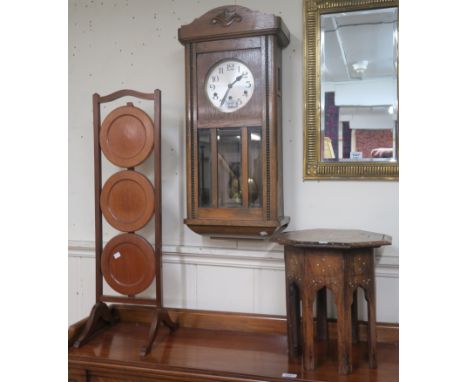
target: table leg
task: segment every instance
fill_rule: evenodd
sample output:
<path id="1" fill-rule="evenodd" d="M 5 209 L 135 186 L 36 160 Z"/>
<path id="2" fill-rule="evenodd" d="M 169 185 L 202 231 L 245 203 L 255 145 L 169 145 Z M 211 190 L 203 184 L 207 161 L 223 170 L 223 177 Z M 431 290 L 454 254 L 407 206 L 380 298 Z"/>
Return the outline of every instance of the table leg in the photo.
<path id="1" fill-rule="evenodd" d="M 315 369 L 316 365 L 316 360 L 314 350 L 314 333 L 313 310 L 313 304 L 316 291 L 309 288 L 304 287 L 301 294 L 302 296 L 302 323 L 303 345 L 303 366 L 305 370 L 311 370 Z"/>
<path id="2" fill-rule="evenodd" d="M 351 300 L 352 294 L 345 289 L 345 291 L 340 292 L 341 296 L 336 296 L 337 310 L 338 353 L 338 368 L 339 374 L 349 374 L 352 370 L 352 344 L 351 321 Z"/>
<path id="3" fill-rule="evenodd" d="M 377 343 L 376 336 L 376 310 L 375 285 L 375 281 L 376 280 L 372 279 L 365 291 L 367 303 L 368 311 L 368 346 L 369 368 L 377 368 L 376 351 L 376 347 Z"/>
<path id="4" fill-rule="evenodd" d="M 358 306 L 357 293 L 357 289 L 356 289 L 353 294 L 353 300 L 351 308 L 352 326 L 352 342 L 354 343 L 358 343 L 359 341 L 358 317 Z"/>
<path id="5" fill-rule="evenodd" d="M 294 282 L 290 282 L 287 289 L 287 318 L 288 340 L 288 350 L 290 357 L 295 358 L 300 354 L 300 308 L 299 293 L 298 286 Z"/>
<path id="6" fill-rule="evenodd" d="M 316 304 L 317 310 L 317 331 L 316 335 L 318 340 L 328 340 L 327 312 L 327 289 L 324 287 L 318 291 L 317 296 L 317 300 Z"/>

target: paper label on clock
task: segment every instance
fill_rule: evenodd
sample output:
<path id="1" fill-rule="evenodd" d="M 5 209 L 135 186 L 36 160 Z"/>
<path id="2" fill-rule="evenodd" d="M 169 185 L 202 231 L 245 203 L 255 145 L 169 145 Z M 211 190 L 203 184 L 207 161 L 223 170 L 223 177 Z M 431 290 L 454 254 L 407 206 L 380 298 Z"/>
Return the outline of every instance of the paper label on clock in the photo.
<path id="1" fill-rule="evenodd" d="M 115 252 L 113 256 L 115 260 L 116 259 L 117 259 L 121 257 L 121 256 L 120 252 L 116 252 L 116 254 Z"/>
<path id="2" fill-rule="evenodd" d="M 232 100 L 228 100 L 227 103 L 227 108 L 237 108 L 238 106 L 238 101 L 233 99 Z"/>

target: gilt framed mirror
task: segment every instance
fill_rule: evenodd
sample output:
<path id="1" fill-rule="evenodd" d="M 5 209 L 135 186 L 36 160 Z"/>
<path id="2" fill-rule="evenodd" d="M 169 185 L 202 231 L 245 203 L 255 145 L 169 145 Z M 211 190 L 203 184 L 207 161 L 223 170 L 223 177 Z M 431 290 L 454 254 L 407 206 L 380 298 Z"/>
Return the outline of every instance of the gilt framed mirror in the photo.
<path id="1" fill-rule="evenodd" d="M 304 124 L 304 179 L 368 179 L 397 180 L 399 169 L 398 139 L 399 135 L 398 106 L 398 1 L 366 0 L 304 0 L 304 93 L 305 101 Z"/>

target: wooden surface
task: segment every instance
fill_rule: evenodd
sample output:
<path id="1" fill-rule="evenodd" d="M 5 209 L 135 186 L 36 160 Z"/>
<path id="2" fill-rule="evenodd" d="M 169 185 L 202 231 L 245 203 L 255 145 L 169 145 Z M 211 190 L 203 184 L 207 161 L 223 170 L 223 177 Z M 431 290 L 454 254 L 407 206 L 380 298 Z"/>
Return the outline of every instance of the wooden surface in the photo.
<path id="1" fill-rule="evenodd" d="M 309 230 L 304 230 L 284 232 L 276 236 L 273 240 L 280 244 L 285 245 L 289 245 L 298 247 L 319 248 L 366 248 L 364 247 L 374 248 L 386 245 L 391 245 L 392 237 L 387 235 L 360 230 L 330 229 L 311 229 Z"/>
<path id="2" fill-rule="evenodd" d="M 179 27 L 178 34 L 179 41 L 185 44 L 192 42 L 197 42 L 230 38 L 239 38 L 245 36 L 252 36 L 273 35 L 277 36 L 280 46 L 283 47 L 288 46 L 290 33 L 280 17 L 251 10 L 241 6 L 234 5 L 230 6 L 223 6 L 212 9 L 196 19 L 192 23 Z"/>
<path id="3" fill-rule="evenodd" d="M 127 168 L 134 167 L 142 163 L 150 154 L 153 148 L 153 122 L 149 116 L 142 110 L 130 104 L 116 108 L 107 115 L 102 124 L 100 132 L 100 142 L 101 148 L 107 159 L 117 166 Z"/>
<path id="4" fill-rule="evenodd" d="M 239 6 L 223 6 L 212 10 L 179 29 L 179 41 L 185 45 L 187 132 L 186 136 L 187 180 L 187 217 L 184 221 L 194 232 L 221 237 L 253 238 L 262 239 L 271 235 L 280 228 L 285 220 L 283 214 L 282 182 L 281 91 L 280 83 L 281 71 L 281 51 L 289 42 L 289 33 L 279 17 L 258 12 Z M 252 97 L 245 106 L 232 113 L 224 113 L 214 107 L 207 97 L 204 82 L 214 66 L 224 60 L 238 60 L 247 65 L 253 76 L 255 85 Z M 242 196 L 242 206 L 238 208 L 218 208 L 218 194 L 222 188 L 218 181 L 216 133 L 219 129 L 239 127 L 243 138 L 241 154 L 242 174 L 239 179 Z M 261 129 L 261 175 L 262 191 L 260 208 L 248 208 L 248 168 L 247 127 L 257 127 Z M 211 176 L 211 207 L 199 206 L 199 191 L 198 134 L 201 129 L 211 129 Z"/>
<path id="5" fill-rule="evenodd" d="M 169 315 L 183 327 L 187 328 L 217 330 L 231 330 L 235 331 L 287 335 L 286 316 L 247 313 L 227 312 L 185 309 L 168 308 Z M 123 305 L 116 304 L 111 306 L 116 310 L 121 321 L 132 322 L 138 322 L 147 324 L 152 323 L 154 308 L 141 306 Z M 399 343 L 399 329 L 398 324 L 386 323 L 377 323 L 377 334 L 378 342 L 385 343 Z M 336 320 L 328 319 L 328 338 L 333 340 L 337 339 Z M 367 323 L 363 321 L 358 323 L 359 339 L 364 342 L 367 338 Z M 71 326 L 69 330 L 69 336 L 73 336 L 79 330 L 80 322 Z"/>
<path id="6" fill-rule="evenodd" d="M 262 57 L 261 42 L 259 37 L 255 38 L 246 38 L 239 40 L 225 41 L 223 51 L 213 51 L 212 43 L 207 43 L 203 44 L 203 48 L 197 46 L 197 82 L 199 85 L 197 89 L 198 118 L 197 122 L 198 128 L 206 128 L 258 126 L 262 126 L 262 111 L 265 94 L 265 78 L 262 77 Z M 214 64 L 226 60 L 233 59 L 234 57 L 248 67 L 252 72 L 255 83 L 255 87 L 252 97 L 247 104 L 240 109 L 232 113 L 226 113 L 219 110 L 212 104 L 208 98 L 204 85 L 209 79 L 208 74 Z M 232 52 L 236 48 L 241 50 L 237 52 Z"/>
<path id="7" fill-rule="evenodd" d="M 337 375 L 336 341 L 320 341 L 316 343 L 319 355 L 318 362 L 319 367 L 314 371 L 303 371 L 299 362 L 288 359 L 287 348 L 287 338 L 285 334 L 258 332 L 201 329 L 182 327 L 170 335 L 168 328 L 161 328 L 151 353 L 146 357 L 139 357 L 140 346 L 146 341 L 149 324 L 144 322 L 144 312 L 138 321 L 126 321 L 126 315 L 121 313 L 121 321 L 78 349 L 69 348 L 69 366 L 70 374 L 75 381 L 233 381 L 284 381 L 289 379 L 281 378 L 284 372 L 296 373 L 299 381 L 341 381 L 394 382 L 398 380 L 398 344 L 378 344 L 379 369 L 369 369 L 367 363 L 367 348 L 365 342 L 353 345 L 353 373 L 345 377 Z M 173 317 L 186 316 L 191 314 L 178 309 L 179 314 L 170 312 Z M 127 311 L 131 317 L 135 317 Z"/>
<path id="8" fill-rule="evenodd" d="M 107 221 L 115 228 L 121 231 L 128 232 L 134 232 L 144 227 L 152 217 L 155 209 L 155 198 L 153 186 L 145 176 L 135 171 L 129 170 L 114 173 L 105 183 L 100 198 L 101 210 Z"/>
<path id="9" fill-rule="evenodd" d="M 147 240 L 140 236 L 135 234 L 121 234 L 111 239 L 104 248 L 101 260 L 101 269 L 104 277 L 108 284 L 116 291 L 122 294 L 132 296 L 142 292 L 150 286 L 155 276 L 155 258 L 153 249 L 151 245 Z"/>
<path id="10" fill-rule="evenodd" d="M 96 272 L 96 301 L 84 328 L 76 345 L 78 346 L 94 336 L 105 326 L 114 324 L 120 317 L 113 315 L 114 310 L 108 311 L 107 302 L 127 303 L 154 306 L 150 311 L 150 325 L 145 346 L 142 352 L 146 355 L 162 322 L 172 331 L 176 328 L 163 306 L 162 277 L 162 224 L 161 201 L 161 90 L 155 89 L 153 93 L 144 93 L 133 90 L 123 89 L 101 97 L 99 94 L 93 94 L 93 107 L 95 203 Z M 132 187 L 126 185 L 130 189 L 117 191 L 113 202 L 110 189 L 104 197 L 105 203 L 101 201 L 102 167 L 101 159 L 102 155 L 101 144 L 105 144 L 107 139 L 117 138 L 119 153 L 126 153 L 128 143 L 130 148 L 141 147 L 143 151 L 148 147 L 154 148 L 154 188 L 144 176 L 136 173 L 133 168 L 121 173 L 134 178 L 140 175 L 141 184 L 136 181 L 136 190 L 142 183 L 147 186 L 142 195 L 132 195 Z M 154 253 L 151 248 L 152 258 L 149 262 L 143 259 L 148 256 L 149 250 L 128 267 L 128 263 L 132 263 L 135 256 L 130 257 L 132 261 L 126 261 L 127 265 L 115 268 L 114 264 L 109 264 L 109 258 L 104 260 L 106 270 L 102 269 L 103 236 L 101 203 L 107 210 L 109 219 L 114 218 L 113 213 L 117 214 L 117 220 L 145 225 L 154 214 L 155 227 L 154 232 Z M 147 121 L 135 131 L 132 127 L 128 128 L 125 121 L 117 124 L 117 136 L 105 133 L 101 143 L 100 136 L 101 128 L 101 105 L 128 96 L 153 101 L 154 121 L 149 132 Z M 103 294 L 103 272 L 111 280 L 115 281 L 116 290 L 129 296 L 107 296 Z M 141 298 L 133 295 L 150 285 L 155 278 L 156 298 Z M 127 112 L 131 114 L 136 111 L 132 104 L 127 102 Z M 132 154 L 140 155 L 142 150 L 130 150 Z M 134 145 L 135 135 L 139 143 L 143 142 L 143 146 Z M 136 227 L 127 227 L 122 230 L 135 231 Z M 141 140 L 143 130 L 145 139 Z M 140 118 L 145 119 L 140 113 Z M 107 184 L 113 184 L 108 180 Z M 150 143 L 148 137 L 152 138 Z M 145 203 L 141 204 L 142 199 Z"/>
<path id="11" fill-rule="evenodd" d="M 373 368 L 377 367 L 376 354 L 377 335 L 376 330 L 376 304 L 374 259 L 373 248 L 391 244 L 391 238 L 385 235 L 365 231 L 349 230 L 317 229 L 280 233 L 273 240 L 284 245 L 288 327 L 288 346 L 290 357 L 295 358 L 302 356 L 304 368 L 311 371 L 317 367 L 317 351 L 313 339 L 326 339 L 328 335 L 326 320 L 326 292 L 331 290 L 337 307 L 338 369 L 340 374 L 349 374 L 352 370 L 352 343 L 358 342 L 357 313 L 357 287 L 363 288 L 367 302 L 368 314 L 368 355 L 369 367 Z M 313 316 L 313 303 L 317 302 L 317 326 L 315 327 Z M 302 319 L 297 318 L 300 305 L 302 308 Z"/>

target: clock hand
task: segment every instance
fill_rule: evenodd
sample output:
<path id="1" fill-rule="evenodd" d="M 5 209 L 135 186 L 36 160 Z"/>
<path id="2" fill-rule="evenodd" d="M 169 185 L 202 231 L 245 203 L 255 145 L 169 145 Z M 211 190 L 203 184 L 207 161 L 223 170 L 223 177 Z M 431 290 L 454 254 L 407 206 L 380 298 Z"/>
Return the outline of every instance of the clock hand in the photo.
<path id="1" fill-rule="evenodd" d="M 243 73 L 238 76 L 236 78 L 232 83 L 228 85 L 230 89 L 231 87 L 232 89 L 232 87 L 234 84 L 242 79 L 246 73 Z"/>
<path id="2" fill-rule="evenodd" d="M 225 94 L 222 99 L 220 103 L 220 107 L 222 107 L 226 99 L 231 88 L 230 86 L 229 86 L 225 93 Z"/>
<path id="3" fill-rule="evenodd" d="M 240 81 L 243 78 L 244 74 L 243 72 L 241 75 L 237 76 L 235 80 L 232 83 L 228 84 L 228 88 L 220 103 L 220 107 L 222 107 L 227 97 L 230 90 L 236 82 Z"/>

